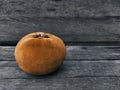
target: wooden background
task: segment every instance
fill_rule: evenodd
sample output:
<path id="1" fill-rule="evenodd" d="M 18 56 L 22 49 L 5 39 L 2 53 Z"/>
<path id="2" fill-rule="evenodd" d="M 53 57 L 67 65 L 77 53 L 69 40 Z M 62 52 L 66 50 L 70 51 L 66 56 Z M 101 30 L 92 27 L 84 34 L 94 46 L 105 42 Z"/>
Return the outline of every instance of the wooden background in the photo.
<path id="1" fill-rule="evenodd" d="M 120 90 L 120 31 L 120 0 L 0 0 L 0 90 Z M 15 61 L 14 56 L 14 52 L 15 46 L 20 38 L 27 34 L 33 32 L 37 31 L 42 31 L 54 34 L 58 36 L 63 39 L 66 45 L 67 50 L 67 54 L 64 62 L 62 66 L 55 72 L 49 75 L 43 76 L 36 76 L 28 75 L 19 69 Z"/>

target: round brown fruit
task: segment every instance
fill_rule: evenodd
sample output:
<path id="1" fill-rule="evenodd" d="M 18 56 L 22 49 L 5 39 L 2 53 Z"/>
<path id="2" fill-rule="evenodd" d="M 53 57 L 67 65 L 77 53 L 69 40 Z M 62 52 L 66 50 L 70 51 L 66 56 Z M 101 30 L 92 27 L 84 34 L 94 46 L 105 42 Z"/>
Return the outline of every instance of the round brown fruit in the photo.
<path id="1" fill-rule="evenodd" d="M 54 71 L 58 68 L 59 68 L 61 64 L 62 64 L 66 54 L 66 48 L 64 42 L 58 37 L 52 34 L 41 32 L 34 32 L 36 33 L 32 33 L 25 36 L 19 41 L 15 49 L 15 53 L 14 53 L 16 61 L 19 67 L 25 72 L 29 74 L 38 75 L 43 75 L 48 74 Z"/>

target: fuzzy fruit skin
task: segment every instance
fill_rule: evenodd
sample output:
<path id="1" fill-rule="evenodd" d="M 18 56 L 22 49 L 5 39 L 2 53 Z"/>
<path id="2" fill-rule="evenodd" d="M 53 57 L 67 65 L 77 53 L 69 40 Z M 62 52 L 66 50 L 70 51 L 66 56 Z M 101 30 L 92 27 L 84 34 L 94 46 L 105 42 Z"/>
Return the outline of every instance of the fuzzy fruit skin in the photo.
<path id="1" fill-rule="evenodd" d="M 52 34 L 46 33 L 49 37 L 50 38 L 34 38 L 33 36 L 37 34 L 38 36 L 38 34 L 42 34 L 45 32 L 34 32 L 36 33 L 32 33 L 25 36 L 19 41 L 15 49 L 15 53 L 14 53 L 16 61 L 19 67 L 25 72 L 29 74 L 36 75 L 43 75 L 48 74 L 54 71 L 58 68 L 59 68 L 63 61 L 65 57 L 66 53 L 66 48 L 64 42 L 58 37 Z"/>

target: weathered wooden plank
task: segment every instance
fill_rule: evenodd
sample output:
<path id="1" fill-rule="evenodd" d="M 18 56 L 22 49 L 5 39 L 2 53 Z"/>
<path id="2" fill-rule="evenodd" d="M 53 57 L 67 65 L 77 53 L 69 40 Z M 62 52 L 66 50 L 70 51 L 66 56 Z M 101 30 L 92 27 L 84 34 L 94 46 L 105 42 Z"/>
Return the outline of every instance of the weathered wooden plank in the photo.
<path id="1" fill-rule="evenodd" d="M 119 50 L 120 46 L 68 46 L 67 48 L 67 52 L 66 59 L 71 60 L 71 59 L 82 60 L 86 59 L 89 60 L 102 60 L 100 59 L 109 60 L 119 60 L 120 56 L 120 48 Z"/>
<path id="2" fill-rule="evenodd" d="M 119 0 L 87 0 L 16 0 L 0 0 L 0 15 L 18 15 L 25 15 L 34 16 L 49 17 L 81 17 L 96 17 L 113 16 L 120 16 L 120 9 L 119 4 L 120 4 Z"/>
<path id="3" fill-rule="evenodd" d="M 120 75 L 120 61 L 64 61 L 63 65 L 55 72 L 51 74 L 44 76 L 37 76 L 29 75 L 25 73 L 20 69 L 19 70 L 18 66 L 15 61 L 1 61 L 0 66 L 0 79 L 16 79 L 14 78 L 19 79 L 30 79 L 37 78 L 35 79 L 48 78 L 71 78 L 88 77 L 115 77 L 115 76 L 119 77 Z"/>
<path id="4" fill-rule="evenodd" d="M 91 19 L 71 18 L 46 18 L 23 16 L 18 17 L 10 16 L 12 17 L 4 16 L 6 17 L 2 16 L 4 17 L 0 17 L 0 44 L 13 44 L 15 45 L 18 41 L 21 38 L 25 35 L 32 32 L 42 31 L 54 34 L 58 36 L 64 40 L 66 42 L 120 42 L 120 31 L 119 29 L 120 27 L 119 22 L 120 24 L 120 19 L 105 19 L 101 20 Z"/>
<path id="5" fill-rule="evenodd" d="M 34 90 L 32 89 L 37 90 L 119 90 L 120 88 L 120 77 L 91 77 L 93 78 L 89 77 L 83 77 L 81 78 L 72 78 L 60 79 L 62 78 L 58 79 L 49 79 L 45 78 L 41 79 L 1 79 L 0 82 L 0 89 L 3 90 Z"/>
<path id="6" fill-rule="evenodd" d="M 72 60 L 76 61 L 87 60 L 93 60 L 91 61 L 96 60 L 102 60 L 100 59 L 105 60 L 119 60 L 120 58 L 120 46 L 66 46 L 67 50 L 67 54 L 65 59 L 69 61 L 71 60 L 72 62 Z M 0 60 L 3 61 L 1 60 L 5 61 L 9 61 L 10 59 L 10 61 L 15 60 L 14 55 L 14 51 L 15 47 L 13 46 L 0 46 Z"/>

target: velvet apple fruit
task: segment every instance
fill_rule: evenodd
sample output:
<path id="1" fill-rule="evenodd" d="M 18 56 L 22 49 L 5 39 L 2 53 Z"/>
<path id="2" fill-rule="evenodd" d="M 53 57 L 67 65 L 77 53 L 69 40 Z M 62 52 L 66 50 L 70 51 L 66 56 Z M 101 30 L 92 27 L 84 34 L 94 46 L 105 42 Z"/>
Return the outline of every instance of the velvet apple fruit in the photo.
<path id="1" fill-rule="evenodd" d="M 64 43 L 63 40 L 62 40 L 58 37 L 52 34 L 47 33 L 43 32 L 34 32 L 36 33 L 32 33 L 25 36 L 20 40 L 16 46 L 14 56 L 15 54 L 15 58 L 18 65 L 23 71 L 29 74 L 38 75 L 43 75 L 48 74 L 54 71 L 58 68 L 60 67 L 64 60 L 66 53 L 66 48 Z"/>

